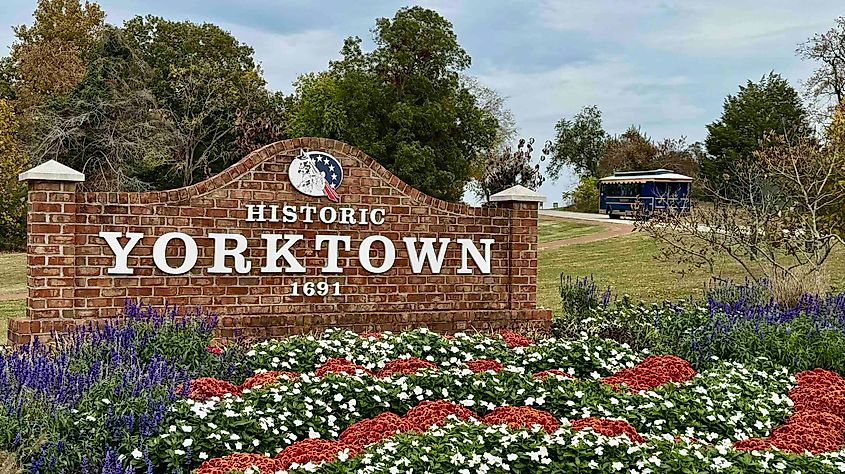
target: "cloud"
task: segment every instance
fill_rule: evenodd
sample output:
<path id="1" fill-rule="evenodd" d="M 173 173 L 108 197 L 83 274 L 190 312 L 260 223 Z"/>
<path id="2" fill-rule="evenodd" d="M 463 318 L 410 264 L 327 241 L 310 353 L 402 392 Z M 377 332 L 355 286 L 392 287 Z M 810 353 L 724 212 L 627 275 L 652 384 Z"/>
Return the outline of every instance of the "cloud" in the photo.
<path id="1" fill-rule="evenodd" d="M 328 29 L 317 29 L 285 34 L 250 28 L 240 25 L 227 25 L 221 23 L 221 27 L 227 29 L 240 41 L 254 47 L 256 60 L 260 63 L 270 89 L 283 91 L 286 95 L 293 91 L 292 84 L 300 74 L 327 69 L 329 61 L 340 57 L 339 52 L 343 43 L 344 37 L 336 32 Z"/>

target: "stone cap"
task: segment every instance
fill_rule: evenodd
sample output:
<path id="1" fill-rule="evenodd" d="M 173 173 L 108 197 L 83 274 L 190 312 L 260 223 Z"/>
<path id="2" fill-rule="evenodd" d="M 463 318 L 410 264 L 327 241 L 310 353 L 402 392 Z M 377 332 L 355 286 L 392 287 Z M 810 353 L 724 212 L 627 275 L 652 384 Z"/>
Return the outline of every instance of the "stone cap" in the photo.
<path id="1" fill-rule="evenodd" d="M 54 160 L 50 160 L 19 174 L 19 181 L 52 181 L 75 182 L 84 182 L 86 178 L 84 174 L 60 163 Z"/>
<path id="2" fill-rule="evenodd" d="M 516 185 L 490 196 L 490 202 L 506 202 L 510 201 L 525 202 L 544 202 L 546 197 L 521 185 Z"/>

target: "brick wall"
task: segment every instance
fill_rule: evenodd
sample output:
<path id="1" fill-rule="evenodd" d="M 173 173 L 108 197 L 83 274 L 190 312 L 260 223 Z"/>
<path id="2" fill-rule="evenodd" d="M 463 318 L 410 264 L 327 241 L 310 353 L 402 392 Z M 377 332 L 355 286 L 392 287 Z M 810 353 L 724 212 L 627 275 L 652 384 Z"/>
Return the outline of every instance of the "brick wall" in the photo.
<path id="1" fill-rule="evenodd" d="M 136 193 L 77 192 L 77 182 L 29 181 L 28 252 L 28 297 L 26 318 L 10 321 L 9 340 L 18 343 L 80 322 L 118 316 L 127 298 L 157 305 L 201 306 L 221 315 L 220 337 L 231 337 L 237 330 L 248 336 L 267 337 L 345 326 L 357 331 L 392 330 L 423 326 L 445 333 L 469 329 L 492 330 L 530 325 L 548 326 L 551 312 L 536 308 L 537 242 L 537 202 L 503 202 L 496 208 L 476 208 L 440 201 L 411 188 L 359 150 L 340 142 L 326 139 L 304 138 L 279 142 L 257 150 L 221 174 L 195 185 L 171 191 Z M 422 274 L 413 274 L 401 238 L 414 237 L 493 239 L 491 273 L 456 274 L 461 261 L 460 246 L 450 245 L 441 274 L 432 274 L 426 265 Z M 383 225 L 342 226 L 316 223 L 247 222 L 247 205 L 262 203 L 387 209 Z M 295 190 L 287 178 L 287 166 L 301 149 L 327 151 L 341 162 L 344 170 L 340 204 L 333 204 L 324 197 L 308 197 Z M 152 247 L 158 235 L 179 231 L 195 237 L 199 250 L 198 264 L 186 275 L 168 275 L 153 266 Z M 306 274 L 261 274 L 256 270 L 266 255 L 261 233 L 299 233 L 306 238 L 293 252 L 306 268 Z M 242 234 L 250 243 L 245 255 L 254 267 L 250 274 L 209 274 L 213 247 L 207 234 L 213 232 Z M 391 271 L 373 275 L 360 266 L 356 251 L 361 240 L 377 233 L 396 243 L 396 261 Z M 127 260 L 133 275 L 112 275 L 106 272 L 114 263 L 114 253 L 99 235 L 101 231 L 145 233 Z M 320 274 L 326 253 L 314 251 L 316 234 L 351 236 L 353 252 L 340 252 L 341 274 Z M 308 281 L 340 282 L 341 296 L 291 296 L 291 283 Z M 185 250 L 175 245 L 167 253 L 177 267 Z"/>

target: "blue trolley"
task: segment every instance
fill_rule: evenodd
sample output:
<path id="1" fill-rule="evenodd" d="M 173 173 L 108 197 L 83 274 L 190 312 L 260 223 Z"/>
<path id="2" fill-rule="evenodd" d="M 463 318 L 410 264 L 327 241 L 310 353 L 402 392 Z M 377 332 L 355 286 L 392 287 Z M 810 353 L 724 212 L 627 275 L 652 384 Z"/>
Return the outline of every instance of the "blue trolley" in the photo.
<path id="1" fill-rule="evenodd" d="M 613 219 L 623 216 L 647 216 L 656 212 L 664 212 L 668 211 L 684 213 L 689 211 L 690 207 L 689 193 L 693 178 L 664 169 L 657 170 L 618 172 L 612 176 L 599 179 L 600 205 L 599 213 L 604 213 Z"/>

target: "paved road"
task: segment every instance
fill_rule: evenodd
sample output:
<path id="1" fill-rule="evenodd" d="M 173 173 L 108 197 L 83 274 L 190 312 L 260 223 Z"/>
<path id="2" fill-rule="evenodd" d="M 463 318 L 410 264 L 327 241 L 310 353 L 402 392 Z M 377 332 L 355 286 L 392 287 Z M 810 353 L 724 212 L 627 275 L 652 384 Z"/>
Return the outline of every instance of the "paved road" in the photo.
<path id="1" fill-rule="evenodd" d="M 611 219 L 605 214 L 582 213 L 566 211 L 548 210 L 541 210 L 539 212 L 540 216 L 560 218 L 596 222 L 612 225 L 622 225 L 633 226 L 635 222 L 631 219 Z"/>
<path id="2" fill-rule="evenodd" d="M 595 233 L 577 237 L 540 243 L 538 245 L 538 250 L 547 250 L 575 244 L 600 241 L 617 237 L 629 234 L 633 231 L 633 220 L 611 220 L 606 215 L 600 214 L 581 213 L 565 211 L 540 210 L 540 215 L 544 217 L 549 217 L 558 219 L 575 220 L 599 225 L 603 229 Z"/>

